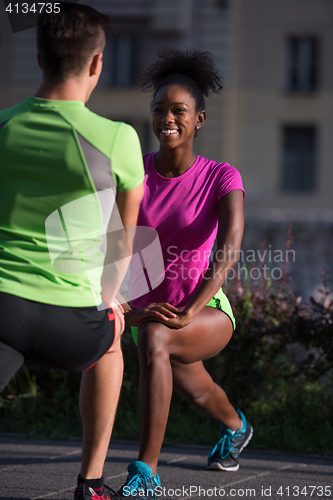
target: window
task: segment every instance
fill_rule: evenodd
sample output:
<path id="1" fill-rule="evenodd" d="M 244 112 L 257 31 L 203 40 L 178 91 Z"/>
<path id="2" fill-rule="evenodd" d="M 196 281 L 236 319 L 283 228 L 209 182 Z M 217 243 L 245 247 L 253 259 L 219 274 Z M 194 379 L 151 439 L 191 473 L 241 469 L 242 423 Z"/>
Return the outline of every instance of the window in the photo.
<path id="1" fill-rule="evenodd" d="M 289 192 L 309 193 L 315 191 L 316 163 L 316 138 L 317 134 L 315 126 L 285 126 L 283 130 L 283 163 L 283 187 L 284 191 Z"/>
<path id="2" fill-rule="evenodd" d="M 316 38 L 312 37 L 291 37 L 287 40 L 286 63 L 286 86 L 287 90 L 295 92 L 314 92 L 317 87 L 317 71 L 318 49 L 318 42 Z"/>
<path id="3" fill-rule="evenodd" d="M 134 54 L 134 40 L 132 36 L 119 34 L 112 37 L 110 41 L 111 63 L 111 86 L 126 87 L 134 85 L 134 63 L 135 59 Z"/>

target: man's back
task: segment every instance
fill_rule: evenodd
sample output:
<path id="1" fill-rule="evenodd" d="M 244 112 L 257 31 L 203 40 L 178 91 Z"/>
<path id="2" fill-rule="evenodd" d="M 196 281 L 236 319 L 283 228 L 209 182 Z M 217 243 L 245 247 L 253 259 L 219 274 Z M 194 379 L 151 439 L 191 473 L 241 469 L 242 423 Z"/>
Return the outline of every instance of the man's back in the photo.
<path id="1" fill-rule="evenodd" d="M 0 112 L 0 150 L 1 154 L 0 175 L 2 180 L 0 190 L 0 291 L 44 303 L 67 306 L 91 306 L 96 304 L 96 297 L 100 292 L 100 270 L 88 277 L 85 267 L 95 268 L 103 265 L 105 250 L 102 235 L 106 230 L 116 191 L 129 191 L 142 182 L 143 172 L 138 138 L 134 130 L 126 124 L 105 119 L 91 112 L 79 101 L 62 101 L 34 98 L 30 98 L 14 107 Z"/>

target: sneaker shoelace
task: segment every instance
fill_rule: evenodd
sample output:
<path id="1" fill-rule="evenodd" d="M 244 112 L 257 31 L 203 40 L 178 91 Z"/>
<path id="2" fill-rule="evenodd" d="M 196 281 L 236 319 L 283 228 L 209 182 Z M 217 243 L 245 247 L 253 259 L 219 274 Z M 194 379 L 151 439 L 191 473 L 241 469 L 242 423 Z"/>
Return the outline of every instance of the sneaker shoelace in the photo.
<path id="1" fill-rule="evenodd" d="M 212 450 L 208 458 L 211 459 L 215 454 L 217 452 L 220 458 L 223 459 L 227 458 L 230 453 L 232 449 L 232 441 L 230 436 L 226 434 L 217 442 L 217 443 Z"/>
<path id="2" fill-rule="evenodd" d="M 225 459 L 230 455 L 234 458 L 236 458 L 237 453 L 238 450 L 233 444 L 234 439 L 242 434 L 241 428 L 239 429 L 233 434 L 225 433 L 214 447 L 209 455 L 209 459 L 213 457 L 217 451 L 221 459 Z M 233 452 L 236 452 L 234 455 Z"/>

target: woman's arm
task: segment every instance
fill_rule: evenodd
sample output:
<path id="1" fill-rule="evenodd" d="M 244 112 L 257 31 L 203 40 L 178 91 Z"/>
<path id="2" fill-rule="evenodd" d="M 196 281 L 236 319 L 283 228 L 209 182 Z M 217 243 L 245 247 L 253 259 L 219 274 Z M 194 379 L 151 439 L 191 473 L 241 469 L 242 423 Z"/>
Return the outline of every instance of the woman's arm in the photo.
<path id="1" fill-rule="evenodd" d="M 225 281 L 229 273 L 239 259 L 240 250 L 244 227 L 243 196 L 243 190 L 234 190 L 225 195 L 219 200 L 218 207 L 218 220 L 217 249 L 214 254 L 212 260 L 198 289 L 183 311 L 179 312 L 176 318 L 170 318 L 167 323 L 169 327 L 177 328 L 181 328 L 189 324 L 192 320 L 214 296 Z"/>

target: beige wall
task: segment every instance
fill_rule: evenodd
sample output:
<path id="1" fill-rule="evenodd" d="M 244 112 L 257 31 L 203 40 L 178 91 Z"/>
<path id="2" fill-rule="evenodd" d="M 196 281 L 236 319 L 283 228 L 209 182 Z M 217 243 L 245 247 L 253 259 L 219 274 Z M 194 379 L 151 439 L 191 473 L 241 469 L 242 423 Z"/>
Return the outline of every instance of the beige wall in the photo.
<path id="1" fill-rule="evenodd" d="M 94 6 L 110 13 L 116 30 L 131 30 L 138 35 L 138 64 L 143 70 L 153 61 L 159 48 L 167 46 L 192 46 L 215 53 L 226 85 L 222 93 L 207 100 L 207 120 L 196 140 L 196 152 L 217 161 L 228 161 L 241 171 L 247 193 L 247 207 L 324 208 L 333 208 L 331 189 L 333 182 L 333 170 L 331 166 L 333 150 L 333 65 L 331 61 L 333 50 L 333 0 L 229 0 L 229 9 L 220 8 L 215 0 L 192 0 L 192 24 L 185 36 L 151 29 L 151 13 L 149 0 L 126 0 L 126 4 L 118 0 L 88 0 Z M 0 80 L 0 109 L 8 107 L 34 93 L 42 76 L 36 62 L 35 29 L 12 35 L 7 17 L 1 11 L 0 26 L 1 33 L 0 60 L 1 65 Z M 315 124 L 318 128 L 318 190 L 310 195 L 290 195 L 281 191 L 282 165 L 282 148 L 281 127 L 287 125 Z M 141 93 L 139 88 L 115 89 L 106 85 L 97 87 L 88 104 L 89 108 L 106 117 L 130 122 L 136 127 L 145 149 L 157 149 L 157 144 L 149 127 L 150 117 L 149 96 Z M 283 87 L 284 63 L 284 45 L 287 35 L 318 35 L 320 39 L 320 84 L 318 92 L 312 95 L 287 94 Z"/>
<path id="2" fill-rule="evenodd" d="M 314 208 L 333 208 L 333 198 L 332 194 L 333 180 L 332 160 L 333 156 L 333 95 L 329 93 L 323 93 L 315 98 L 303 96 L 291 97 L 280 95 L 273 92 L 263 91 L 228 89 L 225 93 L 225 104 L 226 110 L 223 142 L 224 146 L 224 158 L 241 170 L 248 195 L 247 200 L 249 206 L 267 207 Z M 281 188 L 282 174 L 282 141 L 281 130 L 283 125 L 305 125 L 314 123 L 318 128 L 318 175 L 317 190 L 310 194 L 296 194 L 284 193 Z"/>
<path id="3" fill-rule="evenodd" d="M 230 59 L 228 80 L 224 95 L 225 100 L 223 134 L 222 138 L 224 157 L 241 171 L 247 191 L 247 206 L 252 207 L 322 208 L 333 208 L 333 198 L 331 192 L 333 181 L 332 159 L 333 155 L 333 68 L 332 60 L 333 46 L 333 2 L 329 0 L 250 0 L 234 0 L 231 19 L 232 33 L 229 54 Z M 282 143 L 281 130 L 283 125 L 308 125 L 313 124 L 318 127 L 318 139 L 317 190 L 312 194 L 284 194 L 281 188 L 282 172 Z M 320 40 L 319 77 L 319 90 L 313 94 L 306 95 L 287 93 L 283 87 L 284 69 L 284 45 L 286 37 L 292 35 L 307 35 L 318 36 Z"/>
<path id="4" fill-rule="evenodd" d="M 217 6 L 215 0 L 192 0 L 185 4 L 190 13 L 191 21 L 184 33 L 167 29 L 160 25 L 158 30 L 153 22 L 160 9 L 163 18 L 165 8 L 172 16 L 172 4 L 154 0 L 155 10 L 151 9 L 153 3 L 149 0 L 97 0 L 85 0 L 85 2 L 109 14 L 112 21 L 112 31 L 128 32 L 137 37 L 137 64 L 142 71 L 153 62 L 159 49 L 165 47 L 195 47 L 213 52 L 217 57 L 217 63 L 223 75 L 225 74 L 225 66 L 228 30 L 227 10 Z M 7 63 L 6 80 L 0 80 L 1 87 L 0 109 L 9 107 L 33 94 L 38 86 L 42 76 L 36 61 L 36 29 L 30 29 L 13 35 L 7 18 L 0 9 L 1 19 L 1 32 L 6 41 L 0 48 L 1 61 L 5 60 L 5 44 L 11 56 L 6 59 Z M 118 89 L 108 86 L 107 52 L 105 58 L 105 65 L 100 84 L 94 92 L 87 105 L 93 111 L 111 119 L 128 121 L 137 129 L 144 149 L 158 149 L 158 143 L 149 129 L 150 117 L 150 96 L 141 92 L 139 87 Z M 217 161 L 224 161 L 221 138 L 223 119 L 223 95 L 213 97 L 207 100 L 207 122 L 196 138 L 196 152 Z"/>

